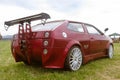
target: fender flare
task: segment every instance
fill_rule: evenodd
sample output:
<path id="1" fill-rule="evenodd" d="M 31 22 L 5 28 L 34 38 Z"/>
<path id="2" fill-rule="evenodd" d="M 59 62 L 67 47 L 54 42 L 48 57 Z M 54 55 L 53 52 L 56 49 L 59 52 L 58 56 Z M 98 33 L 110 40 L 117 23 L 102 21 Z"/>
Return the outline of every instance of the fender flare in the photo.
<path id="1" fill-rule="evenodd" d="M 64 63 L 65 61 L 65 60 L 71 47 L 75 45 L 80 47 L 82 52 L 84 52 L 82 48 L 82 45 L 78 42 L 80 41 L 73 40 L 71 41 L 69 41 L 65 48 L 64 53 L 63 51 L 64 57 Z"/>

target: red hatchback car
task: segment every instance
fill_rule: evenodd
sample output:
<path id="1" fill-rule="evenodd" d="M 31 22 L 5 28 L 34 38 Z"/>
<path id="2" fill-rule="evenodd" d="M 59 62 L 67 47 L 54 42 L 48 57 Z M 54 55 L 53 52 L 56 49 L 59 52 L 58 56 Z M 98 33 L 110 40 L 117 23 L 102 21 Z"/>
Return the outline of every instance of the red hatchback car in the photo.
<path id="1" fill-rule="evenodd" d="M 81 22 L 71 21 L 67 20 L 63 20 L 47 22 L 44 24 L 38 24 L 34 26 L 31 27 L 29 22 L 25 24 L 22 23 L 27 22 L 27 21 L 22 18 L 20 18 L 24 20 L 13 22 L 13 24 L 18 24 L 19 22 L 19 29 L 18 34 L 14 35 L 11 47 L 12 52 L 13 56 L 14 57 L 16 62 L 18 62 L 22 61 L 26 64 L 30 64 L 34 63 L 41 64 L 43 67 L 48 68 L 67 68 L 70 70 L 75 71 L 79 69 L 81 65 L 91 60 L 96 59 L 102 57 L 107 57 L 112 58 L 113 56 L 113 45 L 112 40 L 108 37 L 103 34 L 100 30 L 93 26 L 93 25 Z M 12 24 L 7 24 L 10 22 L 5 22 L 6 25 L 11 26 Z M 32 18 L 31 20 L 28 21 L 32 21 Z"/>

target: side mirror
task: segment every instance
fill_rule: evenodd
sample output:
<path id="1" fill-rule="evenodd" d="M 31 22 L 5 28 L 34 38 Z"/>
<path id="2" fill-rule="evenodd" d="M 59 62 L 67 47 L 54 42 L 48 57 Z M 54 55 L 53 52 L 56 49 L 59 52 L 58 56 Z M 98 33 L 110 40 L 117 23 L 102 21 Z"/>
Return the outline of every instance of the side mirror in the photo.
<path id="1" fill-rule="evenodd" d="M 105 32 L 109 30 L 109 28 L 105 28 L 104 31 Z"/>

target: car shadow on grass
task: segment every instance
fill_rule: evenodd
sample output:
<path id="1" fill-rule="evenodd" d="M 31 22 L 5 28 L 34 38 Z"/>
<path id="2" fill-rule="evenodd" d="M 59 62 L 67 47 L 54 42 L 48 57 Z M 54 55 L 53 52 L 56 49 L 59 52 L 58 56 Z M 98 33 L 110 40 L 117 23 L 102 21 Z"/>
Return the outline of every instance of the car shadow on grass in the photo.
<path id="1" fill-rule="evenodd" d="M 16 67 L 19 68 L 24 68 L 26 70 L 31 71 L 29 72 L 34 71 L 40 73 L 53 73 L 57 72 L 58 73 L 69 72 L 71 71 L 67 71 L 69 70 L 62 68 L 64 69 L 52 68 L 44 68 L 40 65 L 33 64 L 31 65 L 27 65 L 21 62 L 20 63 L 16 63 Z M 19 70 L 19 69 L 18 68 L 18 70 Z"/>
<path id="2" fill-rule="evenodd" d="M 16 68 L 17 72 L 27 71 L 25 72 L 30 73 L 34 73 L 43 74 L 41 75 L 46 74 L 55 74 L 53 73 L 61 74 L 72 73 L 70 74 L 74 73 L 72 74 L 76 73 L 80 73 L 85 74 L 84 72 L 88 72 L 86 71 L 92 72 L 96 72 L 94 71 L 101 69 L 102 67 L 103 69 L 106 64 L 106 66 L 111 63 L 112 60 L 111 60 L 107 58 L 101 58 L 99 59 L 93 60 L 87 63 L 82 65 L 78 71 L 69 71 L 68 69 L 62 68 L 64 69 L 60 69 L 56 68 L 58 69 L 48 68 L 43 68 L 42 66 L 34 64 L 35 65 L 27 65 L 22 62 L 16 63 L 15 63 L 13 68 Z"/>

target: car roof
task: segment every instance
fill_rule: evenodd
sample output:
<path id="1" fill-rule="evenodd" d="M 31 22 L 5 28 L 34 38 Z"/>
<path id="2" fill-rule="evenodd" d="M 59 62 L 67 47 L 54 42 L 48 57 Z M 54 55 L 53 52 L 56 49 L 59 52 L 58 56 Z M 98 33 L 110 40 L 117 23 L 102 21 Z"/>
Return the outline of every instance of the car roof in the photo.
<path id="1" fill-rule="evenodd" d="M 68 22 L 73 23 L 79 23 L 88 25 L 95 26 L 93 25 L 88 23 L 76 21 L 70 20 L 54 20 L 52 21 L 45 22 L 48 23 L 61 22 L 67 22 L 70 23 Z M 38 25 L 42 24 L 40 23 L 38 24 L 36 25 Z"/>
<path id="2" fill-rule="evenodd" d="M 67 20 L 68 22 L 75 23 L 79 23 L 88 25 L 95 26 L 93 25 L 88 23 L 82 22 L 77 21 Z"/>
<path id="3" fill-rule="evenodd" d="M 53 21 L 48 22 L 46 23 L 57 22 L 68 22 L 75 23 L 79 23 L 88 25 L 95 26 L 93 25 L 88 23 L 76 21 L 70 20 L 55 20 Z"/>

